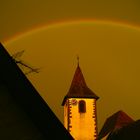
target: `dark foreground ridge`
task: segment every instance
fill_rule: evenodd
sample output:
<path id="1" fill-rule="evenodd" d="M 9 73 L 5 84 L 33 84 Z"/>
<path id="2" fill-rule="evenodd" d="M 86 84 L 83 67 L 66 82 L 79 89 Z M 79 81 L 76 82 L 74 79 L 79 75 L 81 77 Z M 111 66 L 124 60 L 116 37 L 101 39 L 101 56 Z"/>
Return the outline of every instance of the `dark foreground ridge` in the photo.
<path id="1" fill-rule="evenodd" d="M 0 46 L 0 129 L 1 133 L 0 135 L 0 139 L 21 140 L 25 139 L 36 140 L 49 140 L 49 139 L 53 140 L 57 139 L 64 140 L 70 140 L 74 139 L 72 137 L 52 111 L 47 104 L 33 86 L 23 73 L 9 54 L 5 49 L 1 43 Z"/>

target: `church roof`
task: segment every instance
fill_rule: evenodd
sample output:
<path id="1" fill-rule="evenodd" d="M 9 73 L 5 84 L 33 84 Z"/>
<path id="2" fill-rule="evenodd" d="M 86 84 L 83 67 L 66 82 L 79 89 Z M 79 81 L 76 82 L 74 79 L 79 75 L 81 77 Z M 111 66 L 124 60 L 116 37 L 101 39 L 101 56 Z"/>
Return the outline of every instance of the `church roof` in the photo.
<path id="1" fill-rule="evenodd" d="M 106 120 L 99 134 L 99 139 L 103 138 L 104 137 L 108 134 L 120 129 L 121 128 L 124 126 L 125 126 L 135 121 L 125 113 L 124 112 L 120 110 L 120 111 L 117 112 L 108 118 Z"/>
<path id="2" fill-rule="evenodd" d="M 74 139 L 72 137 L 52 111 L 47 104 L 33 86 L 23 73 L 9 54 L 5 49 L 1 43 L 0 44 L 0 80 L 1 84 L 3 84 L 7 87 L 9 92 L 7 93 L 10 94 L 13 98 L 13 99 L 18 105 L 20 109 L 26 113 L 28 117 L 34 124 L 42 135 L 43 135 L 46 140 L 51 138 L 52 139 L 66 139 L 70 140 Z M 8 117 L 11 119 L 10 116 L 5 116 Z M 8 131 L 7 134 L 5 135 L 8 135 Z M 0 129 L 2 129 L 1 126 Z"/>
<path id="3" fill-rule="evenodd" d="M 73 79 L 71 83 L 70 89 L 69 90 L 63 101 L 62 105 L 64 105 L 66 99 L 69 98 L 93 98 L 97 99 L 99 98 L 93 91 L 89 89 L 86 83 L 80 67 L 79 64 L 78 65 L 75 72 Z"/>

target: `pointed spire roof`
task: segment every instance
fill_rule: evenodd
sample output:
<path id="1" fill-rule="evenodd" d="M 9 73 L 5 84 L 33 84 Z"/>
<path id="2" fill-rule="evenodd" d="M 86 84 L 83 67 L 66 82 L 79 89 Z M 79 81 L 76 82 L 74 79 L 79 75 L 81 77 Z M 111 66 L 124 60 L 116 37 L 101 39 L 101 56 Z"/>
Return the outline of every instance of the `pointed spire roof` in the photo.
<path id="1" fill-rule="evenodd" d="M 66 98 L 93 98 L 97 99 L 99 98 L 94 92 L 89 89 L 86 83 L 80 67 L 79 65 L 79 61 L 78 60 L 78 65 L 75 72 L 70 88 L 68 92 L 63 101 L 62 105 L 64 105 Z"/>
<path id="2" fill-rule="evenodd" d="M 99 134 L 99 137 L 100 139 L 104 137 L 108 134 L 117 130 L 123 127 L 124 126 L 125 126 L 135 121 L 124 112 L 120 110 L 120 111 L 117 112 L 108 118 L 107 119 L 104 124 Z"/>

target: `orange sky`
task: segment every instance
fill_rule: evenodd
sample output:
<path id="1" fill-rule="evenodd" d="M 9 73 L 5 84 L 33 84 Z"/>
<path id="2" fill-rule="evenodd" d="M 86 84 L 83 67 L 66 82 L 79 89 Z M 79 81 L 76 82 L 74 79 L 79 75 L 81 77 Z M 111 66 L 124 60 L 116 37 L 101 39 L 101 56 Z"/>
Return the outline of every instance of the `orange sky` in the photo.
<path id="1" fill-rule="evenodd" d="M 34 1 L 26 2 L 14 0 L 14 1 L 7 3 L 5 1 L 0 2 L 2 7 L 0 13 L 3 20 L 0 24 L 0 32 L 1 30 L 0 38 L 8 50 L 12 54 L 18 51 L 25 50 L 25 52 L 21 58 L 24 61 L 36 67 L 41 67 L 41 70 L 39 74 L 30 74 L 28 77 L 62 122 L 63 120 L 63 111 L 61 105 L 62 99 L 68 90 L 77 64 L 76 59 L 77 53 L 80 57 L 80 64 L 88 86 L 101 98 L 97 101 L 98 119 L 99 128 L 103 125 L 104 119 L 113 113 L 121 109 L 129 115 L 136 119 L 140 118 L 139 108 L 139 100 L 140 96 L 139 81 L 140 77 L 139 70 L 140 69 L 139 62 L 140 40 L 139 42 L 140 33 L 140 29 L 138 28 L 140 21 L 139 15 L 140 11 L 138 1 L 120 1 L 112 2 L 111 0 L 98 2 L 90 0 L 86 2 L 72 1 L 67 3 L 61 0 L 63 2 L 41 1 L 40 2 Z M 54 21 L 62 21 L 58 23 Z M 133 25 L 137 25 L 137 27 L 131 26 Z M 8 38 L 13 38 L 9 40 Z"/>

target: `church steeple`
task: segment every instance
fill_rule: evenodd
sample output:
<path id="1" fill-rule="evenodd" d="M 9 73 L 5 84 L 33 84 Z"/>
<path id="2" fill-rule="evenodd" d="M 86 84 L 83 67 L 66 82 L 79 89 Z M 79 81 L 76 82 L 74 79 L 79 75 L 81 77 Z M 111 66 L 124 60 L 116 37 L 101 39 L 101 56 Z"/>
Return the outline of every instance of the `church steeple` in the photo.
<path id="1" fill-rule="evenodd" d="M 89 89 L 85 81 L 83 74 L 79 65 L 79 57 L 78 60 L 78 64 L 74 75 L 72 80 L 70 88 L 68 92 L 64 98 L 62 104 L 64 107 L 64 125 L 66 129 L 67 129 L 74 138 L 76 140 L 97 140 L 97 130 L 96 111 L 96 100 L 99 98 L 94 92 Z"/>
<path id="2" fill-rule="evenodd" d="M 64 105 L 66 98 L 93 98 L 97 100 L 99 98 L 94 92 L 89 89 L 85 81 L 83 74 L 79 65 L 79 61 L 73 78 L 73 79 L 71 83 L 70 89 L 69 90 L 63 101 L 62 105 Z"/>

